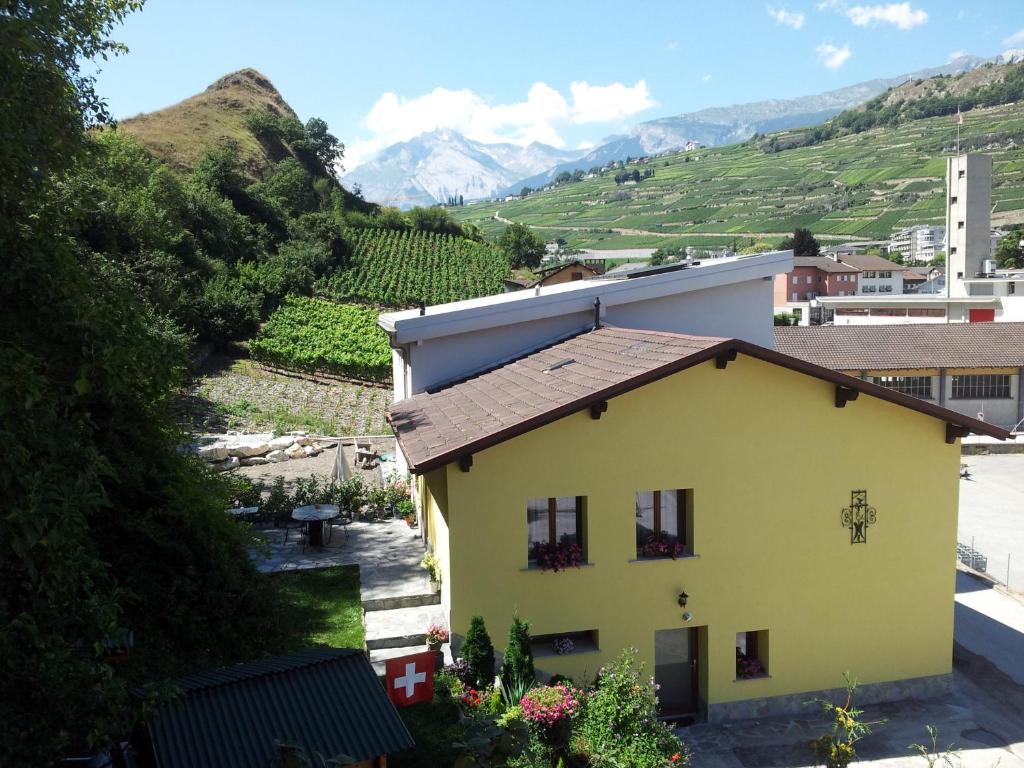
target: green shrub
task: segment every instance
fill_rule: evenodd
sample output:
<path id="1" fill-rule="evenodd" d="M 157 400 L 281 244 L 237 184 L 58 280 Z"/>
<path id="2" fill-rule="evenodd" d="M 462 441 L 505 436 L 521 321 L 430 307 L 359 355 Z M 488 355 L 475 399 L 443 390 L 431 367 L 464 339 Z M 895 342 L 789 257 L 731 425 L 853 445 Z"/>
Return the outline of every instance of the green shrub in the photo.
<path id="1" fill-rule="evenodd" d="M 226 340 L 248 337 L 258 328 L 263 297 L 250 289 L 238 280 L 219 275 L 206 283 L 198 300 L 198 313 L 202 326 L 200 330 L 203 336 L 211 339 Z"/>
<path id="2" fill-rule="evenodd" d="M 535 672 L 529 633 L 529 623 L 515 614 L 509 632 L 508 641 L 501 669 L 501 681 L 503 686 L 511 687 L 524 682 L 532 685 L 535 680 Z"/>
<path id="3" fill-rule="evenodd" d="M 461 658 L 465 660 L 469 667 L 469 677 L 472 682 L 473 687 L 482 688 L 492 684 L 495 676 L 494 650 L 492 642 L 487 632 L 483 618 L 479 616 L 474 616 L 460 651 Z"/>
<path id="4" fill-rule="evenodd" d="M 636 649 L 626 649 L 618 659 L 601 670 L 597 688 L 586 700 L 575 731 L 572 747 L 589 758 L 593 766 L 629 765 L 633 768 L 662 768 L 667 765 L 683 765 L 689 758 L 686 748 L 666 725 L 658 720 L 656 690 L 653 678 L 643 680 L 643 665 L 636 666 Z"/>

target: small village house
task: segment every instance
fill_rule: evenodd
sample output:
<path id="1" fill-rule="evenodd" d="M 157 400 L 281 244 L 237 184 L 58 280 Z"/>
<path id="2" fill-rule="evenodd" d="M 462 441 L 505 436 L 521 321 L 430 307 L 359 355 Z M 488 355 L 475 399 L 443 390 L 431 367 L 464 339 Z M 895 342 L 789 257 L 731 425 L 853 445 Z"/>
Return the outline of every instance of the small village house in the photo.
<path id="1" fill-rule="evenodd" d="M 894 699 L 944 690 L 951 678 L 959 439 L 969 431 L 1004 438 L 1006 431 L 926 401 L 743 340 L 598 326 L 392 404 L 388 414 L 409 467 L 416 475 L 426 538 L 442 564 L 442 600 L 457 647 L 475 613 L 483 616 L 500 653 L 513 612 L 529 619 L 539 671 L 588 678 L 626 647 L 635 647 L 658 683 L 664 712 L 719 720 L 801 710 L 811 693 L 839 688 L 847 671 L 863 683 L 860 700 Z M 829 447 L 798 456 L 786 446 L 785 427 L 793 423 Z M 573 652 L 557 654 L 555 640 L 571 639 Z"/>

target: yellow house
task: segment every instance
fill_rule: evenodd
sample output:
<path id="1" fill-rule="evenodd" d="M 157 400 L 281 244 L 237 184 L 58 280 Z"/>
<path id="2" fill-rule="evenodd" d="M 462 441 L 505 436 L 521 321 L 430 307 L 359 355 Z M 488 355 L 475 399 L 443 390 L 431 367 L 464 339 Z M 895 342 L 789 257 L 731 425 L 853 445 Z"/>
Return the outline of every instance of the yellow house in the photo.
<path id="1" fill-rule="evenodd" d="M 476 613 L 482 615 L 500 652 L 514 611 L 530 621 L 537 670 L 588 679 L 625 647 L 634 646 L 659 684 L 665 712 L 730 719 L 798 709 L 809 693 L 840 687 L 847 671 L 865 684 L 862 701 L 941 691 L 951 673 L 959 443 L 968 430 L 1005 438 L 1006 431 L 912 397 L 742 341 L 605 327 L 577 335 L 477 376 L 393 404 L 388 416 L 412 471 L 417 474 L 426 537 L 442 563 L 442 597 L 456 646 Z M 819 450 L 798 453 L 787 438 L 790 423 L 800 423 Z"/>

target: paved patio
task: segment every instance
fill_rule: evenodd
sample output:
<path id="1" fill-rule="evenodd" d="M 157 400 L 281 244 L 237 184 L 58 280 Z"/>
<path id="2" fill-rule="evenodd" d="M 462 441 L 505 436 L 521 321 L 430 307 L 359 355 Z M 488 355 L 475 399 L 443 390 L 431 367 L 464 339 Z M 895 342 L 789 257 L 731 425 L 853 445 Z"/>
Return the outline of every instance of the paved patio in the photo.
<path id="1" fill-rule="evenodd" d="M 402 520 L 358 521 L 344 527 L 334 526 L 332 539 L 321 548 L 303 548 L 295 531 L 291 531 L 285 544 L 284 529 L 258 525 L 256 531 L 266 542 L 264 551 L 254 550 L 252 555 L 258 569 L 269 573 L 354 564 L 360 567 L 363 603 L 430 593 L 429 575 L 420 565 L 425 549 L 416 529 L 412 529 Z"/>

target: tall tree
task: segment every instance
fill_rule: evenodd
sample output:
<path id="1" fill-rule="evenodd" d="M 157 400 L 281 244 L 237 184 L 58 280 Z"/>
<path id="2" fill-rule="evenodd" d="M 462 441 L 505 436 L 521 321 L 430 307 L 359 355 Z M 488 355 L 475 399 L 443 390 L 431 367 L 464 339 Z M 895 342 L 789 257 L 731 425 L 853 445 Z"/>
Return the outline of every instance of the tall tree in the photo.
<path id="1" fill-rule="evenodd" d="M 545 249 L 545 242 L 539 237 L 527 226 L 517 223 L 512 223 L 506 227 L 497 242 L 498 246 L 508 255 L 513 269 L 527 267 L 532 269 L 539 266 Z"/>
<path id="2" fill-rule="evenodd" d="M 785 239 L 780 245 L 780 250 L 786 250 L 793 249 L 795 257 L 811 257 L 820 255 L 820 245 L 810 230 L 802 228 L 797 228 L 792 236 Z"/>
<path id="3" fill-rule="evenodd" d="M 261 653 L 276 641 L 275 608 L 260 591 L 266 586 L 249 561 L 241 535 L 223 517 L 223 484 L 180 453 L 170 405 L 185 368 L 187 339 L 168 318 L 138 299 L 143 293 L 127 265 L 95 252 L 90 242 L 75 237 L 85 203 L 63 191 L 71 172 L 89 167 L 87 128 L 106 119 L 105 106 L 79 68 L 91 59 L 120 50 L 108 37 L 115 24 L 141 5 L 133 0 L 25 0 L 4 3 L 0 12 L 0 123 L 6 140 L 0 145 L 0 298 L 0 463 L 0 661 L 0 765 L 53 765 L 70 753 L 89 753 L 126 734 L 141 713 L 131 690 L 138 683 L 180 673 L 190 666 L 220 663 Z M 116 668 L 105 660 L 105 644 L 125 641 L 127 629 L 135 636 L 131 656 Z M 159 193 L 175 193 L 161 183 Z"/>

